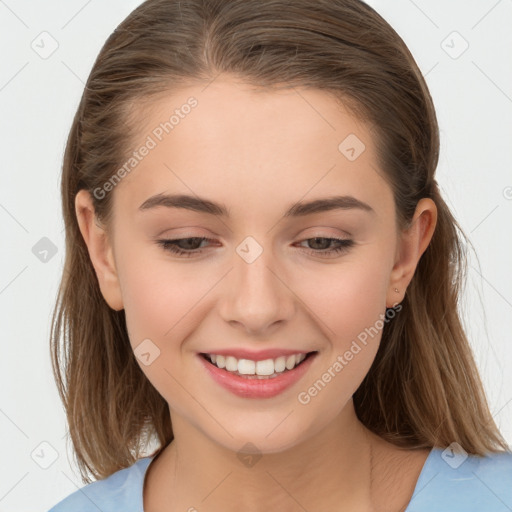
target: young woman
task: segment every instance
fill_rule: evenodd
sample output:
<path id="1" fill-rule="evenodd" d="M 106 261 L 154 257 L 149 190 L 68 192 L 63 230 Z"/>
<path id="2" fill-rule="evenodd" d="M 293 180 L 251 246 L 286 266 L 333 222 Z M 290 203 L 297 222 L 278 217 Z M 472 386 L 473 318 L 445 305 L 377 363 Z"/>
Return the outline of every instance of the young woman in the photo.
<path id="1" fill-rule="evenodd" d="M 66 264 L 52 328 L 52 360 L 84 486 L 56 505 L 51 512 L 114 511 L 130 512 L 314 510 L 389 511 L 474 510 L 499 511 L 512 509 L 512 455 L 492 419 L 457 307 L 465 266 L 465 237 L 440 194 L 435 177 L 440 139 L 434 108 L 424 79 L 401 37 L 372 9 L 359 0 L 146 0 L 111 34 L 92 69 L 69 136 L 62 177 L 62 193 L 67 242 Z M 151 456 L 143 456 L 152 440 L 159 446 Z"/>

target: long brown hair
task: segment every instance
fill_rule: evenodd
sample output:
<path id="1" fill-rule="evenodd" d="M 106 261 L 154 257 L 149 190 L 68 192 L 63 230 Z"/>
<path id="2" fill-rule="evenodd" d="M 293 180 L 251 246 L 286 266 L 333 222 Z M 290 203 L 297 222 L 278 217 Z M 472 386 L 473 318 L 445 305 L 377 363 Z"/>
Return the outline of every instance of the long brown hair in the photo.
<path id="1" fill-rule="evenodd" d="M 129 342 L 123 310 L 114 312 L 105 302 L 77 222 L 74 200 L 79 189 L 90 191 L 98 218 L 109 222 L 112 194 L 99 199 L 92 192 L 103 185 L 128 158 L 137 128 L 137 106 L 180 85 L 211 81 L 220 73 L 231 73 L 251 84 L 270 89 L 274 87 L 309 87 L 327 91 L 374 129 L 380 167 L 393 190 L 399 228 L 406 227 L 420 198 L 430 197 L 438 208 L 438 221 L 431 243 L 421 258 L 398 315 L 384 326 L 381 344 L 372 367 L 353 397 L 357 415 L 368 428 L 397 445 L 408 447 L 445 447 L 456 440 L 468 453 L 478 454 L 509 449 L 490 415 L 481 381 L 457 309 L 465 278 L 468 241 L 441 196 L 435 177 L 439 150 L 439 132 L 433 103 L 423 76 L 402 39 L 380 15 L 360 0 L 147 0 L 131 13 L 108 38 L 93 66 L 71 128 L 64 157 L 61 190 L 66 236 L 66 260 L 53 317 L 50 344 L 54 375 L 65 409 L 76 460 L 84 482 L 89 483 L 88 470 L 98 480 L 134 463 L 153 439 L 162 448 L 173 439 L 168 404 L 150 383 L 136 361 Z"/>

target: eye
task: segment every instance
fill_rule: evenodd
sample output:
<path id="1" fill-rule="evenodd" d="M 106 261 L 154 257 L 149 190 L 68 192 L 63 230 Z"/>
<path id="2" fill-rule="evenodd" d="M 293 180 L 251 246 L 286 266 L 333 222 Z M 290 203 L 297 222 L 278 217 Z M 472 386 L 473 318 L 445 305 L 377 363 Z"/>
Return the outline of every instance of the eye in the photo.
<path id="1" fill-rule="evenodd" d="M 168 251 L 181 256 L 190 257 L 194 255 L 203 252 L 198 247 L 202 242 L 206 241 L 210 242 L 215 240 L 205 237 L 193 237 L 189 238 L 186 238 L 170 240 L 157 240 L 158 245 L 162 246 L 164 250 Z M 179 245 L 183 245 L 186 247 L 184 249 L 180 248 Z"/>
<path id="2" fill-rule="evenodd" d="M 350 239 L 344 239 L 328 237 L 316 237 L 303 240 L 300 244 L 306 242 L 313 246 L 313 250 L 307 251 L 311 254 L 317 256 L 326 257 L 322 255 L 331 256 L 335 256 L 338 254 L 346 252 L 354 245 L 354 241 Z M 333 248 L 329 248 L 333 242 L 337 245 Z"/>
<path id="3" fill-rule="evenodd" d="M 328 237 L 316 237 L 303 240 L 299 244 L 307 243 L 313 247 L 306 251 L 312 255 L 324 257 L 334 256 L 348 251 L 354 245 L 354 241 L 350 239 L 344 239 Z M 207 237 L 189 237 L 189 238 L 157 240 L 157 244 L 161 246 L 164 250 L 183 257 L 191 257 L 203 252 L 201 245 L 204 242 L 215 242 L 215 240 Z M 331 247 L 334 242 L 335 247 Z"/>

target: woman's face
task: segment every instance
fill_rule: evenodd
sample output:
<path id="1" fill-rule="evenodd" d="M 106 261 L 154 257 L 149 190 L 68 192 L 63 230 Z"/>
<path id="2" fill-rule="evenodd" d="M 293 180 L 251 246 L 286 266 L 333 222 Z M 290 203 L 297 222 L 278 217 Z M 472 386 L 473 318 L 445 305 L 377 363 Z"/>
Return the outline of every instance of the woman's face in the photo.
<path id="1" fill-rule="evenodd" d="M 124 307 L 130 340 L 141 369 L 170 406 L 171 416 L 186 422 L 211 439 L 236 451 L 248 441 L 262 452 L 276 452 L 291 447 L 323 429 L 340 414 L 367 373 L 378 348 L 386 310 L 404 298 L 398 259 L 399 245 L 392 191 L 379 173 L 374 144 L 368 127 L 340 108 L 328 93 L 307 88 L 265 93 L 221 77 L 208 86 L 188 87 L 152 104 L 150 109 L 141 110 L 139 137 L 132 146 L 136 152 L 118 176 L 122 179 L 111 191 L 108 184 L 94 194 L 113 193 L 114 216 L 111 243 L 120 307 Z M 279 370 L 277 379 L 235 376 L 233 368 L 264 373 Z M 200 354 L 221 354 L 232 371 L 216 368 Z M 291 354 L 311 354 L 294 370 L 282 370 L 283 364 L 294 362 Z M 112 284 L 101 287 L 107 300 L 115 295 Z M 185 254 L 171 253 L 172 246 Z M 175 240 L 165 247 L 162 240 Z"/>

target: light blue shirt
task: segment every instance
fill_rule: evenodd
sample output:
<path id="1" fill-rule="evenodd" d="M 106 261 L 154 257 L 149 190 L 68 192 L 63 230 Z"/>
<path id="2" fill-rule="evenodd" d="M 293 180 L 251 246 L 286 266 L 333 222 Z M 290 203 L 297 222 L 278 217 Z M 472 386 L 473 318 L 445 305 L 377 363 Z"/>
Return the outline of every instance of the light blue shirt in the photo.
<path id="1" fill-rule="evenodd" d="M 448 449 L 433 448 L 427 457 L 417 482 L 410 502 L 405 512 L 512 512 L 512 452 L 489 454 L 484 457 L 459 455 Z M 140 459 L 131 466 L 115 473 L 104 479 L 93 482 L 76 491 L 53 507 L 49 512 L 143 512 L 143 488 L 145 473 L 154 456 Z"/>

